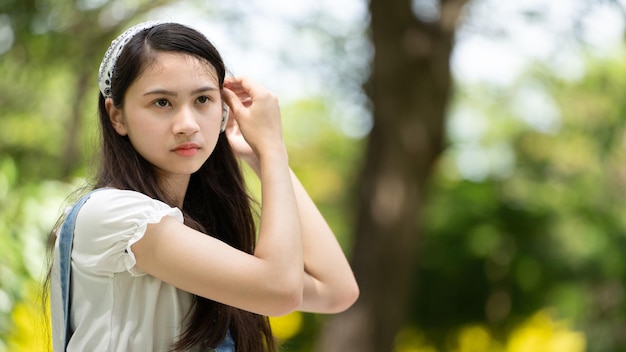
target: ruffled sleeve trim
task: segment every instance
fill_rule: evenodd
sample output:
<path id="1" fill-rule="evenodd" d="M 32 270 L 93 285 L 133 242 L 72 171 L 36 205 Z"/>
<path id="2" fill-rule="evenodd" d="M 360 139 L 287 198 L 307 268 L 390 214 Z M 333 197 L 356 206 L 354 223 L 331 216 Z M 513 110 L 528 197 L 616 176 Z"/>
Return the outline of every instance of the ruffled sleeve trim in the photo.
<path id="1" fill-rule="evenodd" d="M 77 217 L 72 255 L 73 264 L 86 271 L 97 275 L 112 276 L 117 272 L 127 271 L 134 276 L 147 275 L 136 267 L 136 259 L 131 246 L 142 239 L 146 232 L 147 225 L 160 222 L 164 216 L 171 216 L 183 224 L 183 216 L 180 210 L 138 192 L 113 189 L 108 189 L 93 194 L 81 209 Z"/>
<path id="2" fill-rule="evenodd" d="M 148 224 L 153 224 L 158 223 L 166 216 L 171 216 L 177 218 L 182 223 L 182 214 L 178 208 L 170 208 L 161 210 L 155 217 L 146 219 L 143 223 L 138 226 L 137 230 L 128 241 L 126 248 L 126 255 L 123 259 L 126 270 L 133 276 L 140 276 L 148 274 L 136 267 L 136 259 L 131 247 L 142 238 L 145 234 Z M 181 218 L 178 218 L 179 214 Z"/>

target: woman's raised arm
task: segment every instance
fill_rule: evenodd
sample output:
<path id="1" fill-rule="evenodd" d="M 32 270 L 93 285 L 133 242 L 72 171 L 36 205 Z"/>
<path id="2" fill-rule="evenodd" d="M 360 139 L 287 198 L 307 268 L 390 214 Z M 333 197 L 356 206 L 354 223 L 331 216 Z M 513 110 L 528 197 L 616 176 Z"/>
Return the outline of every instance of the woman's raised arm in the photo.
<path id="1" fill-rule="evenodd" d="M 359 289 L 349 264 L 331 229 L 306 191 L 294 173 L 290 171 L 291 179 L 289 183 L 293 186 L 293 190 L 297 201 L 297 214 L 301 228 L 303 246 L 304 276 L 303 301 L 299 309 L 304 311 L 324 313 L 333 313 L 345 310 L 355 302 L 359 295 Z M 230 121 L 227 131 L 230 143 L 237 155 L 248 163 L 256 174 L 262 177 L 262 170 L 259 159 L 248 144 L 245 135 L 241 133 L 238 122 Z M 245 103 L 250 99 L 242 91 L 238 98 Z"/>
<path id="2" fill-rule="evenodd" d="M 132 246 L 138 268 L 180 289 L 238 308 L 265 315 L 283 315 L 299 307 L 302 301 L 304 267 L 301 229 L 296 198 L 288 164 L 288 159 L 282 136 L 280 113 L 276 97 L 250 80 L 243 78 L 230 78 L 225 84 L 224 97 L 231 109 L 231 113 L 254 153 L 262 186 L 261 216 L 258 241 L 253 255 L 237 250 L 218 240 L 191 229 L 169 217 L 163 218 L 159 223 L 149 225 L 143 238 Z M 245 102 L 236 96 L 244 94 L 248 98 Z"/>

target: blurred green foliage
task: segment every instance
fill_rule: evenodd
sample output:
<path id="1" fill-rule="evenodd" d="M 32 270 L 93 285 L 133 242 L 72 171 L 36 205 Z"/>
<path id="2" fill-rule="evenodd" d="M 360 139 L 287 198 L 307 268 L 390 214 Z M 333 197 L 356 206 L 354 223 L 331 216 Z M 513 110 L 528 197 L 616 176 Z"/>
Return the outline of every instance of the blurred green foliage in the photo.
<path id="1" fill-rule="evenodd" d="M 504 342 L 528 317 L 547 307 L 553 319 L 571 322 L 570 328 L 584 332 L 588 351 L 619 351 L 626 343 L 623 331 L 626 321 L 624 301 L 626 232 L 624 226 L 626 206 L 626 128 L 626 105 L 621 95 L 626 82 L 626 69 L 620 59 L 610 60 L 590 60 L 582 78 L 565 79 L 538 66 L 521 79 L 513 89 L 504 91 L 481 87 L 461 87 L 450 122 L 451 142 L 433 177 L 424 222 L 426 234 L 416 277 L 414 321 L 440 350 L 452 350 L 456 335 L 466 324 L 485 324 L 496 338 Z"/>

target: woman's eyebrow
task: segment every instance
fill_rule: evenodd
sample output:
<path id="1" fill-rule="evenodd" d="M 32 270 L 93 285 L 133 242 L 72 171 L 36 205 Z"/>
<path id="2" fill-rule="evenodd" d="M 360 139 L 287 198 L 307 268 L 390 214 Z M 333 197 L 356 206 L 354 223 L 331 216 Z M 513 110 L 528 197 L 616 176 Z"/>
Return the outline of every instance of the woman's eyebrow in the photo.
<path id="1" fill-rule="evenodd" d="M 174 91 L 166 90 L 168 89 L 162 89 L 158 88 L 158 89 L 151 90 L 143 94 L 144 96 L 153 95 L 161 95 L 177 97 L 178 93 Z M 205 92 L 217 91 L 218 89 L 217 87 L 213 86 L 204 86 L 191 91 L 192 96 L 193 95 Z"/>
<path id="2" fill-rule="evenodd" d="M 164 89 L 153 89 L 155 90 L 151 90 L 143 94 L 144 96 L 153 95 L 161 95 L 171 96 L 175 96 L 179 95 L 175 92 Z"/>
<path id="3" fill-rule="evenodd" d="M 206 92 L 216 91 L 220 90 L 216 87 L 211 85 L 212 86 L 207 86 L 201 87 L 192 91 L 192 92 L 190 93 L 195 94 Z"/>

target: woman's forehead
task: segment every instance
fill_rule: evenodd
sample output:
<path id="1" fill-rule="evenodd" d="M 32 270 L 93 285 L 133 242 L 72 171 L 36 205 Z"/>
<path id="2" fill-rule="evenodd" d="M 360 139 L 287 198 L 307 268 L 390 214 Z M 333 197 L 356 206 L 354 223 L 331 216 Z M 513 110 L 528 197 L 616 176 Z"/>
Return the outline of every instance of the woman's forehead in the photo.
<path id="1" fill-rule="evenodd" d="M 137 77 L 136 81 L 159 81 L 163 84 L 180 85 L 188 81 L 188 83 L 209 81 L 218 86 L 219 79 L 215 67 L 207 61 L 192 55 L 175 52 L 158 52 L 147 66 L 142 70 L 141 74 Z"/>

